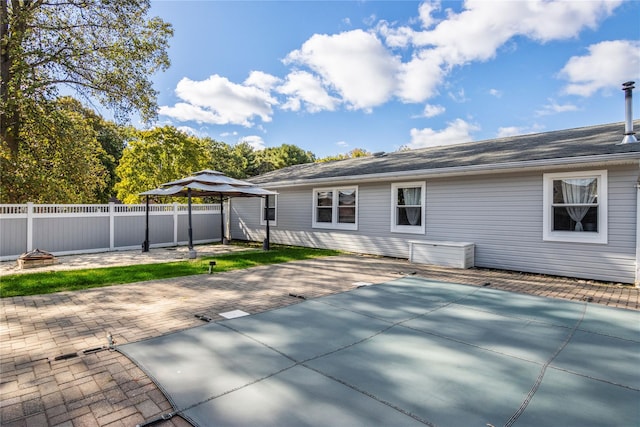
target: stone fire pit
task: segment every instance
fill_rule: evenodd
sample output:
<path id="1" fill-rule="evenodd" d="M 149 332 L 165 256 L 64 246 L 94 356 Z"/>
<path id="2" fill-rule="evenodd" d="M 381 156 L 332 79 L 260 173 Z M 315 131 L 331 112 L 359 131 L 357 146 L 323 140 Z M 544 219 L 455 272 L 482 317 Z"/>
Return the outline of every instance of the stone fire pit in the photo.
<path id="1" fill-rule="evenodd" d="M 18 258 L 18 265 L 19 269 L 25 269 L 53 265 L 57 263 L 55 256 L 45 251 L 38 249 L 36 249 L 31 251 L 24 253 Z"/>

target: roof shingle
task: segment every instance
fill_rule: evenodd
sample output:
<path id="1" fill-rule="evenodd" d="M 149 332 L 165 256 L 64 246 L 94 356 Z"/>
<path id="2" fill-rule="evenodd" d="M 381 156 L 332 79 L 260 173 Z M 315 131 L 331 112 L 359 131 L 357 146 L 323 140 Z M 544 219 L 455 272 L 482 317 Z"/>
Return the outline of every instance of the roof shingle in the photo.
<path id="1" fill-rule="evenodd" d="M 391 173 L 403 171 L 419 171 L 484 166 L 557 159 L 566 159 L 596 156 L 605 157 L 611 155 L 629 153 L 632 158 L 640 158 L 640 144 L 628 144 L 620 145 L 624 132 L 624 123 L 608 124 L 473 142 L 390 153 L 378 156 L 365 157 L 322 163 L 311 163 L 292 166 L 251 178 L 249 181 L 258 184 L 276 183 L 280 182 L 334 178 Z"/>

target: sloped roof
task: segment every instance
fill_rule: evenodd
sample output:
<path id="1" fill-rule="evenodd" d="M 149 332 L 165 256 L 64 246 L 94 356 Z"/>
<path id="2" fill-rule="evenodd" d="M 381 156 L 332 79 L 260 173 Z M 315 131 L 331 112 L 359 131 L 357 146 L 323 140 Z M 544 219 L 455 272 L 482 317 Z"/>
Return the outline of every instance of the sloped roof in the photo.
<path id="1" fill-rule="evenodd" d="M 280 185 L 304 184 L 306 182 L 350 180 L 399 175 L 439 173 L 466 173 L 474 171 L 526 167 L 542 166 L 546 164 L 566 164 L 604 161 L 640 159 L 640 144 L 620 144 L 624 135 L 624 122 L 503 138 L 390 153 L 381 155 L 321 163 L 313 163 L 297 165 L 270 172 L 250 179 L 255 184 Z M 636 128 L 640 121 L 635 121 Z"/>
<path id="2" fill-rule="evenodd" d="M 186 197 L 190 194 L 194 197 L 255 197 L 278 194 L 275 192 L 258 187 L 255 183 L 239 180 L 226 176 L 220 172 L 211 170 L 204 170 L 195 173 L 188 177 L 162 184 L 161 188 L 158 188 L 140 193 L 140 195 L 169 196 L 175 196 Z"/>

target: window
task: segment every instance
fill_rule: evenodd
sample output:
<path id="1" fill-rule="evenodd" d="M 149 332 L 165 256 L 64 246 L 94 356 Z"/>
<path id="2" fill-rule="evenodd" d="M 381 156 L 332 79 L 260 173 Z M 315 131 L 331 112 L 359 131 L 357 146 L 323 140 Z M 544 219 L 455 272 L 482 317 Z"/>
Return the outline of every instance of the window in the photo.
<path id="1" fill-rule="evenodd" d="M 268 210 L 265 209 L 266 197 L 261 197 L 261 201 L 260 210 L 261 213 L 260 218 L 260 225 L 266 225 L 267 215 L 269 220 L 269 225 L 277 225 L 277 195 L 271 195 L 267 197 L 269 202 Z"/>
<path id="2" fill-rule="evenodd" d="M 583 242 L 588 243 L 607 243 L 607 170 L 581 172 L 544 174 L 544 183 L 543 200 L 544 206 L 543 229 L 543 239 L 549 241 Z"/>
<path id="3" fill-rule="evenodd" d="M 315 228 L 335 228 L 353 230 L 357 230 L 357 187 L 346 187 L 342 188 L 326 188 L 313 190 L 313 221 L 312 226 Z"/>
<path id="4" fill-rule="evenodd" d="M 425 209 L 426 187 L 425 182 L 410 182 L 402 183 L 392 184 L 391 217 L 391 232 L 425 234 Z"/>

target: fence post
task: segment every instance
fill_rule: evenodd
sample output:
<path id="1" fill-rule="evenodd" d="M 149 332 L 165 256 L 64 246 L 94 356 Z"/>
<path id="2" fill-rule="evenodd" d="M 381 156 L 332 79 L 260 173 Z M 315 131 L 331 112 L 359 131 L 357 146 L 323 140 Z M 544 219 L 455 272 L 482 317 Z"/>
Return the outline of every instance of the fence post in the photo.
<path id="1" fill-rule="evenodd" d="M 33 251 L 33 220 L 34 206 L 33 202 L 27 202 L 27 224 L 26 247 L 26 252 Z"/>
<path id="2" fill-rule="evenodd" d="M 115 211 L 115 203 L 113 202 L 109 202 L 109 208 L 108 206 L 109 216 L 109 251 L 113 251 L 115 247 L 115 217 L 114 219 Z"/>
<path id="3" fill-rule="evenodd" d="M 176 247 L 178 244 L 178 204 L 177 202 L 173 202 L 173 237 L 174 235 L 173 241 L 173 243 Z"/>

